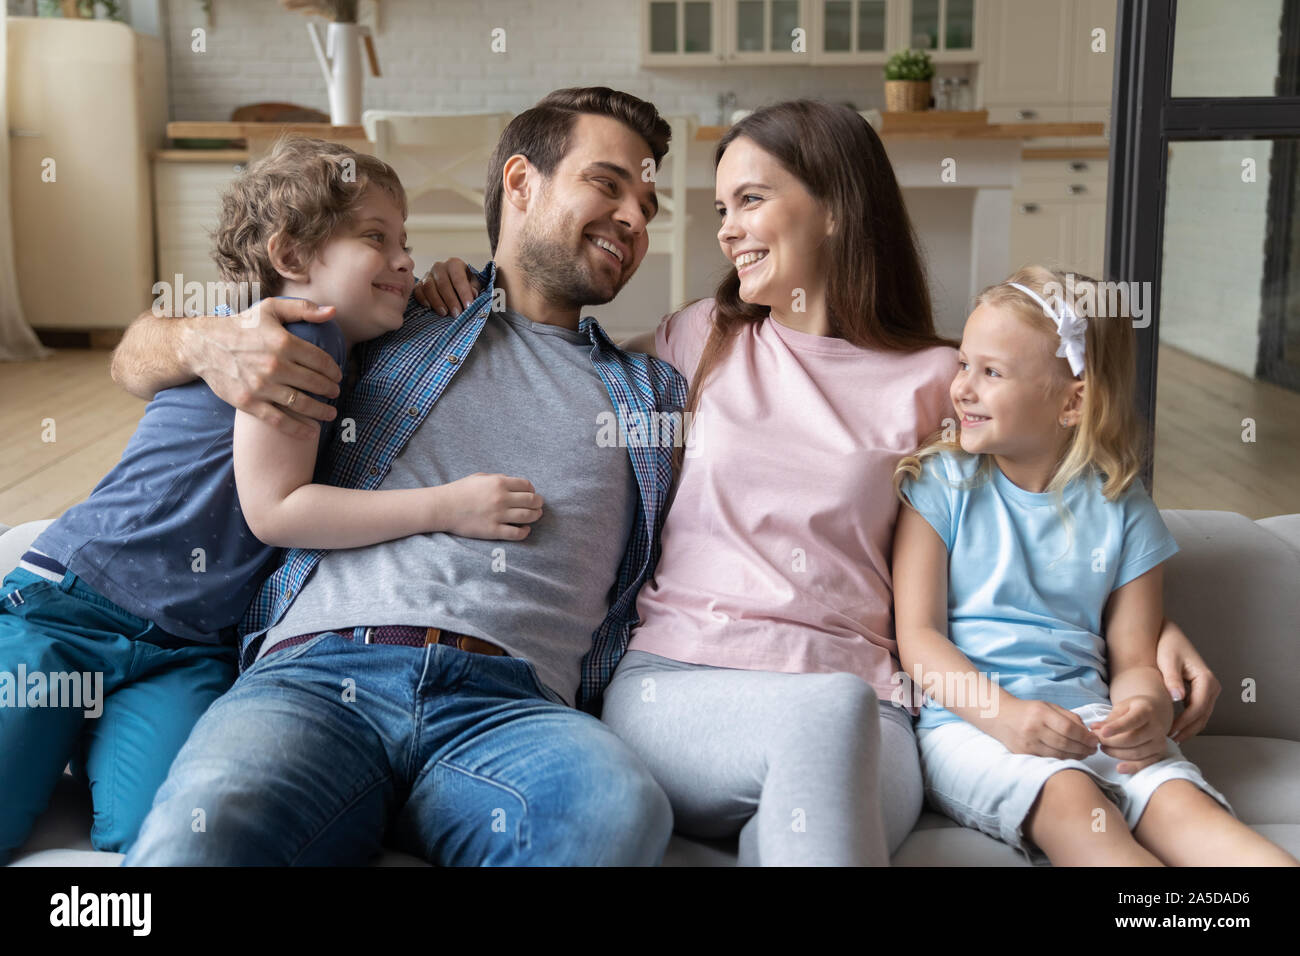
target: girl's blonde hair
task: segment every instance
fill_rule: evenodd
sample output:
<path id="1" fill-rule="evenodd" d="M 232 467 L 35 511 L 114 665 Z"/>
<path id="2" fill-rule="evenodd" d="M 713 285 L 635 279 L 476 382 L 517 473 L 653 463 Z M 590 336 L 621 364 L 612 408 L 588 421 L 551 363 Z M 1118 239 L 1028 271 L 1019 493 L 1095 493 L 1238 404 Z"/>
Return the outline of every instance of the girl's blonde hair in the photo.
<path id="1" fill-rule="evenodd" d="M 1046 315 L 1040 304 L 1010 283 L 1024 285 L 1051 303 L 1053 295 L 1065 298 L 1078 316 L 1086 319 L 1084 380 L 1085 386 L 1079 420 L 1045 491 L 1054 495 L 1065 523 L 1071 523 L 1061 495 L 1072 480 L 1094 469 L 1102 480 L 1102 493 L 1110 502 L 1120 498 L 1142 470 L 1144 434 L 1135 404 L 1136 339 L 1127 302 L 1090 277 L 1028 265 L 1000 283 L 985 288 L 976 298 L 976 307 L 986 305 L 1006 309 L 1053 340 L 1053 352 L 1059 337 L 1054 321 Z M 894 493 L 905 502 L 900 488 L 904 477 L 920 479 L 924 459 L 944 451 L 966 456 L 960 445 L 960 420 L 933 433 L 915 453 L 902 459 L 895 469 Z M 992 457 L 981 453 L 978 470 L 963 487 L 971 487 L 992 477 Z M 1074 380 L 1066 358 L 1056 358 L 1063 383 Z"/>

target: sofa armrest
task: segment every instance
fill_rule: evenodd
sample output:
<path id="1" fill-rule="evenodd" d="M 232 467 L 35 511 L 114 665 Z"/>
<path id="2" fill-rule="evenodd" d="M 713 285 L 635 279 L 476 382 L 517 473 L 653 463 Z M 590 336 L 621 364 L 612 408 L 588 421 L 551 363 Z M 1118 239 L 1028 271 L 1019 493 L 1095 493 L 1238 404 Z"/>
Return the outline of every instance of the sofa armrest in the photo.
<path id="1" fill-rule="evenodd" d="M 27 522 L 0 532 L 0 579 L 16 566 L 21 556 L 30 546 L 35 539 L 54 519 Z"/>

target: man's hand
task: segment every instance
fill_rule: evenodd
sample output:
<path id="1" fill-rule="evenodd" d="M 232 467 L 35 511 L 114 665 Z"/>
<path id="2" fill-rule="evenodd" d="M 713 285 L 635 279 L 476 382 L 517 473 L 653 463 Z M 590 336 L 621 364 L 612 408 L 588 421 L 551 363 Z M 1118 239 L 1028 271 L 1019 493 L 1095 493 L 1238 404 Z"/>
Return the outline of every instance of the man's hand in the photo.
<path id="1" fill-rule="evenodd" d="M 1175 720 L 1168 735 L 1180 744 L 1203 730 L 1213 710 L 1214 704 L 1221 691 L 1220 683 L 1182 630 L 1174 622 L 1165 619 L 1157 645 L 1157 665 L 1173 700 L 1186 699 L 1186 708 Z M 1184 681 L 1190 682 L 1190 693 L 1185 693 Z"/>
<path id="2" fill-rule="evenodd" d="M 295 438 L 307 438 L 318 430 L 317 421 L 331 421 L 338 410 L 304 393 L 314 393 L 333 398 L 338 395 L 342 372 L 328 353 L 285 330 L 283 324 L 298 321 L 324 322 L 334 317 L 334 306 L 318 306 L 307 300 L 291 298 L 267 298 L 256 303 L 247 310 L 231 316 L 207 316 L 185 326 L 178 345 L 184 364 L 195 372 L 224 401 Z"/>
<path id="3" fill-rule="evenodd" d="M 1167 746 L 1166 735 L 1172 715 L 1172 704 L 1168 701 L 1159 701 L 1152 697 L 1137 695 L 1126 698 L 1115 705 L 1105 720 L 1092 724 L 1091 728 L 1101 740 L 1101 748 L 1104 753 L 1121 761 L 1116 767 L 1120 773 L 1131 774 L 1162 759 Z"/>
<path id="4" fill-rule="evenodd" d="M 467 263 L 455 257 L 435 263 L 424 278 L 414 289 L 414 296 L 420 303 L 432 309 L 441 316 L 458 315 L 465 310 L 482 291 L 480 284 L 471 272 Z"/>

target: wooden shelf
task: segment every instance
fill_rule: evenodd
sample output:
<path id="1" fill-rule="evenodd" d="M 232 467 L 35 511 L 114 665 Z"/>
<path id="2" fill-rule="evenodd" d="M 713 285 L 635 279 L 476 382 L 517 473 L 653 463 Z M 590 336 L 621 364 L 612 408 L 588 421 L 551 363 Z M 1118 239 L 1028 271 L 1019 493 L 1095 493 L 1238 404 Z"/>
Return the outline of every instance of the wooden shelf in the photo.
<path id="1" fill-rule="evenodd" d="M 158 149 L 150 152 L 152 159 L 164 162 L 191 162 L 195 163 L 206 162 L 248 162 L 250 155 L 248 149 Z"/>
<path id="2" fill-rule="evenodd" d="M 1000 140 L 1032 139 L 1042 137 L 1100 137 L 1104 135 L 1104 124 L 1100 122 L 1043 122 L 1037 123 L 939 125 L 902 130 L 888 130 L 879 134 L 884 141 L 967 140 L 991 139 Z M 729 126 L 699 126 L 695 137 L 697 141 L 718 141 Z"/>
<path id="3" fill-rule="evenodd" d="M 1022 152 L 1022 160 L 1086 159 L 1095 159 L 1104 160 L 1109 159 L 1109 147 L 1033 147 L 1025 148 Z"/>
<path id="4" fill-rule="evenodd" d="M 366 139 L 363 125 L 350 125 L 338 126 L 320 123 L 251 123 L 220 121 L 174 121 L 167 124 L 166 133 L 169 138 L 210 139 L 246 139 L 251 135 L 257 137 L 272 135 L 287 131 L 298 132 L 324 139 Z"/>

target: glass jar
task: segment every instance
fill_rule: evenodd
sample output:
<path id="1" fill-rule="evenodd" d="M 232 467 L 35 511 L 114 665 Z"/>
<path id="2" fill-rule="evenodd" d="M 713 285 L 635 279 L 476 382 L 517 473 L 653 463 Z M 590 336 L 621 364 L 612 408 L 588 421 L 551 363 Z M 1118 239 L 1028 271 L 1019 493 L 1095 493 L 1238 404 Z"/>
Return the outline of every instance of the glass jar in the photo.
<path id="1" fill-rule="evenodd" d="M 951 108 L 957 110 L 968 111 L 974 109 L 972 89 L 969 78 L 963 76 L 955 78 L 955 86 L 953 94 L 953 104 Z"/>

